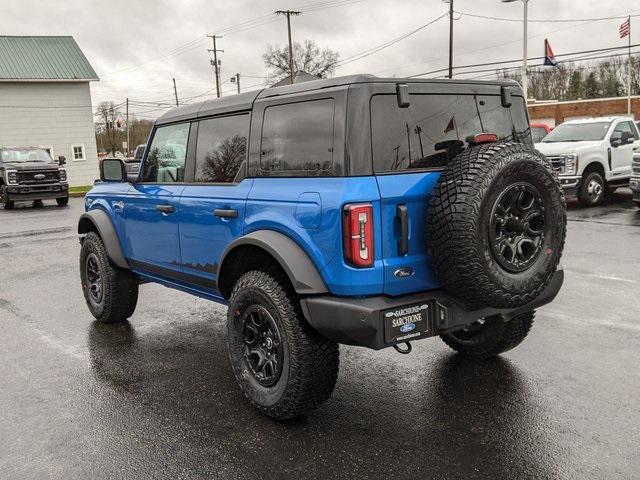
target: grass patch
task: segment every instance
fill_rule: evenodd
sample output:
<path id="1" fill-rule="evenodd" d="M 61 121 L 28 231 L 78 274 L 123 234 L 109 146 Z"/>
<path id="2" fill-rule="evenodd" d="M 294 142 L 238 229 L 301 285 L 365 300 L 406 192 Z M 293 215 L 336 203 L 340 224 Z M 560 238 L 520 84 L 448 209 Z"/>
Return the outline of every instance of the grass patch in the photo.
<path id="1" fill-rule="evenodd" d="M 82 186 L 75 186 L 69 187 L 69 193 L 85 193 L 89 191 L 92 187 L 92 185 L 86 185 Z"/>

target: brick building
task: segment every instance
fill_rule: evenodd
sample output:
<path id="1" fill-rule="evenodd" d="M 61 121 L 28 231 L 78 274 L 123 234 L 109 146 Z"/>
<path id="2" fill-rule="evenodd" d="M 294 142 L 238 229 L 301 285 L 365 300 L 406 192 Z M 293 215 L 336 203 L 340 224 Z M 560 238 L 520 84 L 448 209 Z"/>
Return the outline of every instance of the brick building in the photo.
<path id="1" fill-rule="evenodd" d="M 577 119 L 588 117 L 596 117 L 618 115 L 627 115 L 627 97 L 615 97 L 613 98 L 592 99 L 569 101 L 529 101 L 528 108 L 530 119 L 532 123 L 545 123 L 551 126 L 554 126 L 568 120 Z M 631 103 L 631 115 L 636 119 L 640 120 L 640 96 L 633 96 Z"/>

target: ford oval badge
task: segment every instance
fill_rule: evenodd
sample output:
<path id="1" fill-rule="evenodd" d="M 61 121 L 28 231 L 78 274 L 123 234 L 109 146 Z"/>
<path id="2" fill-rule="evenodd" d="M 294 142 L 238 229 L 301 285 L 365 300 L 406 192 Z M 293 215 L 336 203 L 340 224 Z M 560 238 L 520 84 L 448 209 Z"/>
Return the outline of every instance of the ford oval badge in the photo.
<path id="1" fill-rule="evenodd" d="M 400 331 L 403 333 L 407 333 L 415 329 L 416 327 L 415 323 L 408 323 L 404 325 L 403 324 L 400 328 Z"/>
<path id="2" fill-rule="evenodd" d="M 412 276 L 414 273 L 414 269 L 410 267 L 403 267 L 398 269 L 394 271 L 394 276 L 400 278 L 404 278 Z"/>

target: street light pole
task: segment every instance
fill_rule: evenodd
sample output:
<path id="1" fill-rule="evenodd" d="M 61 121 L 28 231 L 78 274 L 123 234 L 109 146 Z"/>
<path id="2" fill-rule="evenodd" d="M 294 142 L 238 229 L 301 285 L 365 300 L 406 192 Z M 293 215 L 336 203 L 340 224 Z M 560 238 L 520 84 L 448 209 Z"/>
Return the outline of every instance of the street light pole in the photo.
<path id="1" fill-rule="evenodd" d="M 454 0 L 442 0 L 446 3 L 449 3 L 449 59 L 448 78 L 453 78 L 453 23 L 454 17 L 453 19 L 454 7 Z"/>
<path id="2" fill-rule="evenodd" d="M 528 48 L 527 50 L 528 32 L 527 34 L 528 26 L 528 4 L 529 0 L 521 0 L 523 3 L 523 53 L 522 76 L 522 86 L 524 97 L 526 103 L 528 88 L 527 63 Z M 500 0 L 504 3 L 511 3 L 519 0 Z"/>

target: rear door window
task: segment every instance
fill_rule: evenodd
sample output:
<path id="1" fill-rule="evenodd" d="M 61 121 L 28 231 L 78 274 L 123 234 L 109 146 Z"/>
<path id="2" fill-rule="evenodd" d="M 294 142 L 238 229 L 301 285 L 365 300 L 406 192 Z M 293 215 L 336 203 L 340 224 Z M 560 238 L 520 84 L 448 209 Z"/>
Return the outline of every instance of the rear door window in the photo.
<path id="1" fill-rule="evenodd" d="M 409 108 L 398 108 L 396 95 L 374 95 L 371 100 L 371 111 L 373 154 L 374 169 L 375 173 L 442 167 L 468 146 L 467 137 L 482 133 L 496 133 L 501 141 L 519 141 L 530 142 L 530 132 L 523 102 L 517 103 L 518 97 L 513 97 L 512 109 L 502 107 L 500 96 L 446 95 L 412 94 Z M 512 115 L 511 109 L 524 110 L 518 115 Z"/>
<path id="2" fill-rule="evenodd" d="M 330 175 L 333 167 L 334 117 L 334 99 L 323 99 L 311 101 L 266 107 L 264 114 L 260 161 L 260 168 L 262 176 L 307 176 Z"/>
<path id="3" fill-rule="evenodd" d="M 198 131 L 198 137 L 196 149 L 195 183 L 231 183 L 239 181 L 244 175 L 248 133 L 249 129 L 249 114 L 214 118 L 200 121 Z"/>

